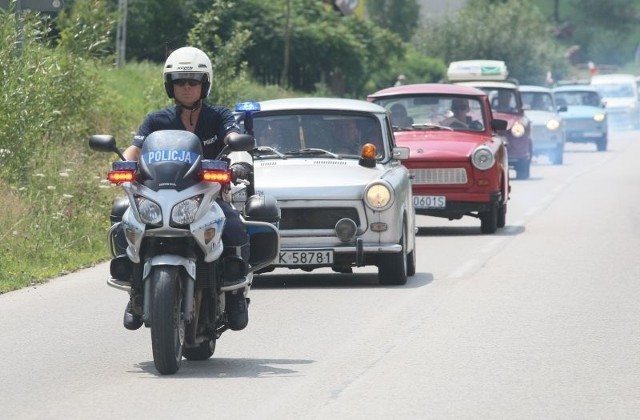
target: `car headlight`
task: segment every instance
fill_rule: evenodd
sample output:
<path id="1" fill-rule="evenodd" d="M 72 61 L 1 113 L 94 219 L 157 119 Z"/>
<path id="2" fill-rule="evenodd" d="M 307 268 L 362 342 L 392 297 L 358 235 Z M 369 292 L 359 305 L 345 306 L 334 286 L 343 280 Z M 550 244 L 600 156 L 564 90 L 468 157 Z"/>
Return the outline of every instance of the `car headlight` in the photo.
<path id="1" fill-rule="evenodd" d="M 365 193 L 365 202 L 371 209 L 376 210 L 383 210 L 389 207 L 393 200 L 393 191 L 386 185 L 381 183 L 377 183 L 368 187 Z"/>
<path id="2" fill-rule="evenodd" d="M 492 167 L 495 162 L 495 158 L 493 152 L 488 148 L 484 146 L 480 146 L 473 152 L 472 157 L 472 162 L 475 167 L 480 170 L 486 170 Z"/>
<path id="3" fill-rule="evenodd" d="M 547 122 L 546 126 L 548 130 L 553 131 L 557 130 L 560 128 L 561 124 L 557 119 L 551 119 Z"/>
<path id="4" fill-rule="evenodd" d="M 604 113 L 596 113 L 593 117 L 594 121 L 599 122 L 603 122 L 606 118 L 606 114 Z"/>
<path id="5" fill-rule="evenodd" d="M 514 137 L 519 138 L 523 136 L 525 134 L 526 130 L 524 126 L 521 122 L 517 122 L 515 123 L 514 123 L 511 129 L 511 132 Z"/>
<path id="6" fill-rule="evenodd" d="M 171 215 L 171 220 L 172 224 L 179 225 L 187 225 L 193 222 L 202 200 L 202 195 L 198 195 L 182 201 L 177 204 L 172 208 Z"/>
<path id="7" fill-rule="evenodd" d="M 135 199 L 136 205 L 142 222 L 146 224 L 155 225 L 160 225 L 162 221 L 162 212 L 160 206 L 156 203 L 144 197 L 140 196 L 136 196 Z"/>

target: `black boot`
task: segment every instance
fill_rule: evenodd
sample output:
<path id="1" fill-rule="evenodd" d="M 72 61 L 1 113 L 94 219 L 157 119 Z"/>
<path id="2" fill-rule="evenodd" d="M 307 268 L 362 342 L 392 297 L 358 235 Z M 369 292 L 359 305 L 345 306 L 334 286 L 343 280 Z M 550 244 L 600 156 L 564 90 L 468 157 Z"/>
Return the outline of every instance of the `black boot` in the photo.
<path id="1" fill-rule="evenodd" d="M 143 323 L 141 315 L 139 315 L 139 311 L 135 311 L 134 307 L 136 299 L 140 300 L 143 296 L 139 294 L 132 294 L 130 300 L 127 305 L 124 313 L 123 320 L 123 324 L 126 329 L 131 330 L 136 330 L 140 328 Z"/>
<path id="2" fill-rule="evenodd" d="M 226 294 L 226 308 L 228 323 L 230 329 L 236 331 L 244 329 L 248 324 L 248 300 L 246 299 L 242 290 L 238 290 L 236 293 L 228 292 Z"/>

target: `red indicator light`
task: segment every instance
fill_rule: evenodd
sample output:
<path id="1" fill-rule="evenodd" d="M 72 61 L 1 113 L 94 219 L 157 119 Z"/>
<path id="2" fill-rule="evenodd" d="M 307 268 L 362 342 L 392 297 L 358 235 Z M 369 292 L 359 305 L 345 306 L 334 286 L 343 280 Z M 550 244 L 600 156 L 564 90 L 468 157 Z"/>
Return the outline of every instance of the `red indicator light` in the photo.
<path id="1" fill-rule="evenodd" d="M 206 182 L 216 182 L 222 184 L 226 184 L 231 182 L 231 172 L 224 170 L 203 170 L 202 173 L 202 180 Z"/>
<path id="2" fill-rule="evenodd" d="M 126 182 L 130 182 L 135 180 L 135 171 L 109 171 L 107 178 L 111 183 L 118 184 Z"/>

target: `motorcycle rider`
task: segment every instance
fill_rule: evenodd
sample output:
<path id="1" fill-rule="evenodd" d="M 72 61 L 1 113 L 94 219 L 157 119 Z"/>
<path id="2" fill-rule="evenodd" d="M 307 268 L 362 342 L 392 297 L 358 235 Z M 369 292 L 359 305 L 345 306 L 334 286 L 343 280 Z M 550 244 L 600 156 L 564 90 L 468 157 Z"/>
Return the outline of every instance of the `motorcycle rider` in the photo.
<path id="1" fill-rule="evenodd" d="M 175 105 L 148 114 L 134 137 L 133 142 L 123 153 L 125 159 L 137 161 L 140 155 L 142 145 L 147 135 L 158 130 L 187 130 L 197 135 L 202 142 L 204 159 L 215 159 L 228 140 L 241 132 L 230 110 L 226 107 L 208 104 L 203 101 L 210 93 L 213 76 L 211 61 L 202 50 L 192 47 L 182 47 L 171 53 L 166 60 L 163 72 L 164 84 L 167 95 L 175 100 Z M 225 255 L 238 255 L 248 263 L 249 253 L 248 234 L 237 210 L 229 203 L 220 198 L 216 201 L 225 214 L 226 222 L 222 238 L 225 248 Z M 225 294 L 227 316 L 231 330 L 243 330 L 248 322 L 248 303 L 244 293 L 244 287 Z M 132 287 L 130 299 L 125 311 L 123 322 L 125 328 L 132 330 L 138 329 L 142 324 L 140 302 L 141 290 L 136 290 Z M 250 164 L 232 164 L 233 179 L 246 179 L 251 169 Z M 244 281 L 244 277 L 236 279 L 224 279 L 225 287 Z"/>

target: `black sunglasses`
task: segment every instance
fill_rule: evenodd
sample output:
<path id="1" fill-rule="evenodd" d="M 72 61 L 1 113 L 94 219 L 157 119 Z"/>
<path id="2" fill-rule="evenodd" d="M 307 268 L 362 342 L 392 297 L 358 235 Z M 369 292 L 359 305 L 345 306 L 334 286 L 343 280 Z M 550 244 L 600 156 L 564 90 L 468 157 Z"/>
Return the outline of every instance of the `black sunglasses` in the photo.
<path id="1" fill-rule="evenodd" d="M 196 86 L 201 84 L 202 82 L 197 80 L 191 79 L 176 79 L 178 80 L 173 80 L 173 84 L 182 87 L 186 85 L 187 84 L 192 87 Z"/>

